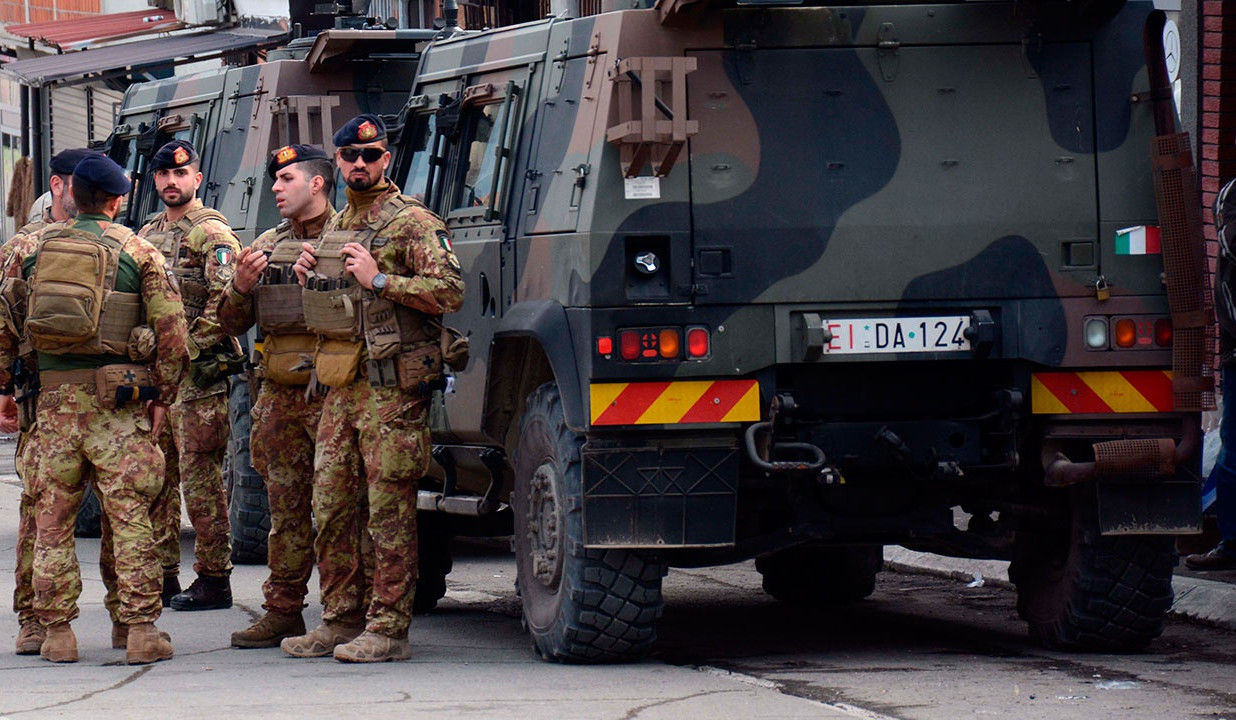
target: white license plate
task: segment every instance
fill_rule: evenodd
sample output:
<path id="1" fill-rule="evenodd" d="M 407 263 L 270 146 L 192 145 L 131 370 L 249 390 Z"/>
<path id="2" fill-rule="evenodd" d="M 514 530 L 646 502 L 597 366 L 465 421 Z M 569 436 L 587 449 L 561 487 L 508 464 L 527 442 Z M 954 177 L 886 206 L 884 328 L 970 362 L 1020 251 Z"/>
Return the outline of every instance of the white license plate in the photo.
<path id="1" fill-rule="evenodd" d="M 825 353 L 830 354 L 910 353 L 969 351 L 970 343 L 964 334 L 970 323 L 970 316 L 939 316 L 935 317 L 895 318 L 865 318 L 826 320 L 824 325 L 832 334 L 832 341 L 825 346 Z"/>

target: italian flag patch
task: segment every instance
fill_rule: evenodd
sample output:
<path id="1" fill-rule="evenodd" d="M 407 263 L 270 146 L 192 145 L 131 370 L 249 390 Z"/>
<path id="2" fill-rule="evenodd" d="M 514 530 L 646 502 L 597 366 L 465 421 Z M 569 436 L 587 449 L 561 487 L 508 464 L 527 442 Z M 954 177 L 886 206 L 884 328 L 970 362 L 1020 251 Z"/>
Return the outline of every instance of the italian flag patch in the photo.
<path id="1" fill-rule="evenodd" d="M 1138 255 L 1161 254 L 1160 229 L 1155 226 L 1138 226 L 1117 230 L 1115 238 L 1115 255 Z"/>

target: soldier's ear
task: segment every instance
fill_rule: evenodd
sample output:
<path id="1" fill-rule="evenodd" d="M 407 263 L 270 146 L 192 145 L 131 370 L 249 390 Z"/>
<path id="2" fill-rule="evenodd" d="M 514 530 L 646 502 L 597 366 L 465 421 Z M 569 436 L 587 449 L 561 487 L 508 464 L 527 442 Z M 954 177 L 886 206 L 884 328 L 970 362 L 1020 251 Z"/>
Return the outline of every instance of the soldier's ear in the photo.
<path id="1" fill-rule="evenodd" d="M 320 175 L 313 175 L 310 180 L 311 191 L 314 195 L 322 192 L 325 184 L 325 179 Z"/>

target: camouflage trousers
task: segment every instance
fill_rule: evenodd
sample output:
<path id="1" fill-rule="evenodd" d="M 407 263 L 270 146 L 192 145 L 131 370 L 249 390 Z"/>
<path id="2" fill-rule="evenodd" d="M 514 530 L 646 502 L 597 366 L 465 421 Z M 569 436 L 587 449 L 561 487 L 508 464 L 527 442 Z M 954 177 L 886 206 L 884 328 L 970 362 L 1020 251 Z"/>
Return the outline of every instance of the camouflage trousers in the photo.
<path id="1" fill-rule="evenodd" d="M 229 428 L 227 394 L 217 394 L 184 402 L 178 401 L 169 408 L 168 430 L 158 439 L 166 460 L 166 476 L 171 498 L 157 506 L 153 520 L 160 527 L 156 532 L 160 561 L 166 573 L 171 574 L 179 569 L 180 508 L 176 488 L 183 494 L 184 506 L 196 534 L 194 572 L 200 575 L 227 576 L 232 571 L 226 483 L 222 473 Z"/>
<path id="2" fill-rule="evenodd" d="M 67 622 L 79 616 L 77 601 L 82 588 L 73 535 L 76 515 L 84 492 L 87 467 L 93 464 L 103 513 L 111 528 L 111 543 L 115 558 L 116 593 L 120 603 L 114 619 L 126 624 L 155 621 L 161 613 L 161 577 L 155 559 L 149 509 L 163 482 L 163 459 L 150 433 L 150 423 L 142 405 L 113 410 L 99 408 L 92 385 L 65 385 L 43 390 L 39 399 L 35 426 L 30 431 L 23 457 L 23 471 L 30 477 L 29 490 L 34 499 L 36 533 L 33 563 L 34 610 L 40 622 L 46 626 Z"/>
<path id="3" fill-rule="evenodd" d="M 416 506 L 417 484 L 427 469 L 430 449 L 426 399 L 392 388 L 373 388 L 363 381 L 328 391 L 317 433 L 313 509 L 319 525 L 315 544 L 324 607 L 323 620 L 357 626 L 364 620 L 369 631 L 393 637 L 407 636 L 417 570 Z M 373 544 L 374 558 L 371 599 L 366 608 L 362 534 L 366 528 Z"/>
<path id="4" fill-rule="evenodd" d="M 269 575 L 263 584 L 264 609 L 294 614 L 303 608 L 314 563 L 312 513 L 314 443 L 324 399 L 318 394 L 306 401 L 304 386 L 286 386 L 267 381 L 263 384 L 251 411 L 250 451 L 253 467 L 265 480 L 270 512 L 270 531 L 268 537 L 268 557 Z"/>

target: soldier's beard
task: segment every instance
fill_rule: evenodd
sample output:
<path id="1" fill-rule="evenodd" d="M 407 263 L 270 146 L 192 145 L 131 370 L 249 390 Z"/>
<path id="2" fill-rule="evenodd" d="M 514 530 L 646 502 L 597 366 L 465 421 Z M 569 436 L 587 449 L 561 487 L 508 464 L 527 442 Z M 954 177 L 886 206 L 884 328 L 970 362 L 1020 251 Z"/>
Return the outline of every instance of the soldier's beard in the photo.
<path id="1" fill-rule="evenodd" d="M 357 192 L 362 192 L 370 189 L 376 185 L 379 180 L 366 175 L 363 178 L 358 175 L 348 177 L 345 181 L 348 187 Z"/>
<path id="2" fill-rule="evenodd" d="M 181 193 L 177 191 L 173 198 L 169 199 L 166 193 L 167 192 L 161 193 L 161 198 L 166 207 L 179 207 L 189 203 L 194 196 Z"/>

